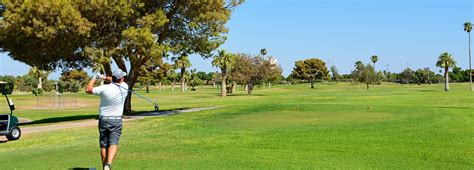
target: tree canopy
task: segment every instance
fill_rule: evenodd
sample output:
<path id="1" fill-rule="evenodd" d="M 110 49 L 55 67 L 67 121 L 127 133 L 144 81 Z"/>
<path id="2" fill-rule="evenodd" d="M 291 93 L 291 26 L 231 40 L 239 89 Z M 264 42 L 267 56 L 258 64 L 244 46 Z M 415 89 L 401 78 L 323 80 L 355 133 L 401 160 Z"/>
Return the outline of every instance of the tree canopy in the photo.
<path id="1" fill-rule="evenodd" d="M 111 73 L 110 66 L 112 59 L 122 71 L 128 72 L 127 82 L 131 91 L 137 80 L 141 66 L 151 59 L 172 55 L 185 56 L 196 53 L 208 58 L 212 51 L 225 41 L 227 30 L 225 23 L 229 20 L 232 10 L 244 1 L 240 0 L 188 1 L 169 0 L 157 1 L 91 1 L 74 0 L 70 1 L 5 1 L 5 11 L 0 21 L 0 50 L 9 54 L 13 59 L 48 70 L 64 67 L 71 67 L 92 66 L 94 61 L 99 61 L 107 75 Z M 130 102 L 131 95 L 127 96 L 125 112 L 131 112 Z"/>
<path id="2" fill-rule="evenodd" d="M 319 59 L 315 58 L 310 58 L 312 59 L 308 59 L 297 61 L 295 62 L 295 66 L 292 72 L 292 77 L 295 78 L 309 81 L 311 84 L 311 88 L 314 88 L 314 84 L 317 79 L 321 79 L 327 76 L 329 72 L 328 71 L 325 62 Z"/>

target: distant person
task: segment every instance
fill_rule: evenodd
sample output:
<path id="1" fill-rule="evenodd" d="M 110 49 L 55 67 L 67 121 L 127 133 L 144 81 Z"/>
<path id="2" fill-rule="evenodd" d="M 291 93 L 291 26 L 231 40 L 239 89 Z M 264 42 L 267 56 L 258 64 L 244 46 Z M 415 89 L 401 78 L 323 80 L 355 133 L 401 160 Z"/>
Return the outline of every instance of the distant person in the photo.
<path id="1" fill-rule="evenodd" d="M 128 89 L 128 85 L 124 81 L 124 76 L 126 76 L 126 73 L 120 70 L 116 70 L 112 73 L 112 77 L 108 77 L 99 74 L 91 79 L 87 87 L 86 93 L 100 96 L 99 119 L 98 127 L 100 136 L 99 141 L 100 146 L 101 150 L 101 158 L 104 170 L 108 170 L 111 169 L 112 163 L 118 150 L 118 146 L 120 137 L 122 132 L 122 118 L 124 106 L 125 101 L 128 93 L 126 89 Z M 97 79 L 110 80 L 112 83 L 95 87 L 94 86 Z"/>

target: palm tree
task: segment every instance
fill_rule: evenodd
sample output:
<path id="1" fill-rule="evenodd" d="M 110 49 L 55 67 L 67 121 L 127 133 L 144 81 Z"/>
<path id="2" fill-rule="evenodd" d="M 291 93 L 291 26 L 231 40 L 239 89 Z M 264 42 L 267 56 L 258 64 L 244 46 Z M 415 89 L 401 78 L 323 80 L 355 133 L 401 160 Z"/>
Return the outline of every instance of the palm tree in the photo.
<path id="1" fill-rule="evenodd" d="M 43 78 L 47 78 L 51 72 L 49 71 L 42 70 L 36 67 L 32 67 L 29 72 L 29 74 L 33 76 L 34 78 L 38 80 L 38 81 L 37 89 L 42 89 L 42 82 Z"/>
<path id="2" fill-rule="evenodd" d="M 185 54 L 183 54 L 178 57 L 173 58 L 174 62 L 175 62 L 174 67 L 175 65 L 176 69 L 180 69 L 180 76 L 181 90 L 182 92 L 186 91 L 186 69 L 192 65 L 190 61 L 188 56 Z"/>
<path id="3" fill-rule="evenodd" d="M 464 32 L 465 30 L 468 34 L 469 40 L 468 46 L 469 50 L 469 70 L 470 86 L 470 91 L 472 91 L 472 74 L 471 59 L 470 38 L 470 33 L 472 29 L 472 24 L 470 22 L 466 22 L 465 24 L 464 22 Z"/>
<path id="4" fill-rule="evenodd" d="M 355 68 L 356 70 L 360 70 L 363 66 L 364 65 L 362 61 L 356 61 L 355 64 Z"/>
<path id="5" fill-rule="evenodd" d="M 455 66 L 456 64 L 456 62 L 452 56 L 452 55 L 447 52 L 445 52 L 440 55 L 436 64 L 437 67 L 444 68 L 445 74 L 445 91 L 449 91 L 449 68 L 451 68 Z"/>
<path id="6" fill-rule="evenodd" d="M 226 83 L 228 74 L 228 72 L 233 66 L 235 64 L 236 56 L 233 54 L 228 53 L 224 50 L 219 50 L 217 56 L 214 56 L 214 58 L 212 62 L 212 65 L 221 69 L 221 78 L 222 76 L 221 85 L 221 96 L 224 97 L 227 95 Z"/>
<path id="7" fill-rule="evenodd" d="M 177 78 L 175 71 L 176 68 L 175 65 L 172 65 L 172 66 L 168 73 L 168 78 L 171 79 L 171 87 L 172 91 L 174 91 L 174 87 L 176 82 L 176 76 Z"/>
<path id="8" fill-rule="evenodd" d="M 373 55 L 372 57 L 371 55 L 371 60 L 374 64 L 374 71 L 375 69 L 375 65 L 377 61 L 378 63 L 378 56 L 377 55 Z"/>
<path id="9" fill-rule="evenodd" d="M 260 54 L 264 57 L 267 53 L 267 50 L 264 48 L 260 50 Z"/>

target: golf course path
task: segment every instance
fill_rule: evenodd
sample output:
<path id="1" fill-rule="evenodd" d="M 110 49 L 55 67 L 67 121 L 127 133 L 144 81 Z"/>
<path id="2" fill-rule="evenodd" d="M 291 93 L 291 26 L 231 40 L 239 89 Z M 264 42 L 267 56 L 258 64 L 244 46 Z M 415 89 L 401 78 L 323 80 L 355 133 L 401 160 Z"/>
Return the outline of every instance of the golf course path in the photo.
<path id="1" fill-rule="evenodd" d="M 28 134 L 40 132 L 51 131 L 72 128 L 97 126 L 98 120 L 94 119 L 92 120 L 88 120 L 71 122 L 54 124 L 42 126 L 27 127 L 23 127 L 21 128 L 22 132 L 22 134 Z M 164 116 L 182 113 L 198 112 L 199 111 L 210 110 L 220 108 L 222 107 L 204 107 L 202 108 L 195 108 L 179 110 L 158 111 L 156 112 L 149 112 L 137 115 L 131 116 L 124 116 L 124 121 L 128 121 L 136 119 L 148 117 L 153 116 Z"/>

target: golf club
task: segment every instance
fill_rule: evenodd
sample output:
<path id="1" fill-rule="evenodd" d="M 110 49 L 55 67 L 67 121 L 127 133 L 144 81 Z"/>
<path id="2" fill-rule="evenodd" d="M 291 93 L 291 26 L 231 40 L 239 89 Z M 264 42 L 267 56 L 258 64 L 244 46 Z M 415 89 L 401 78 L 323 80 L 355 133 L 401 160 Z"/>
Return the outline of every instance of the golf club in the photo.
<path id="1" fill-rule="evenodd" d="M 117 86 L 118 86 L 118 87 L 126 90 L 131 93 L 132 93 L 145 100 L 149 102 L 154 104 L 154 109 L 155 111 L 159 111 L 159 104 L 155 102 L 154 102 L 150 99 L 143 96 L 133 91 L 123 87 L 118 84 L 114 83 L 113 84 Z"/>

